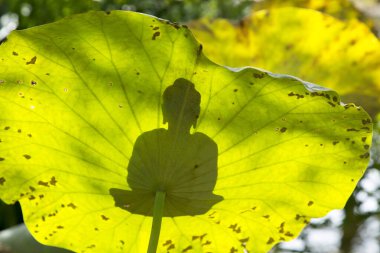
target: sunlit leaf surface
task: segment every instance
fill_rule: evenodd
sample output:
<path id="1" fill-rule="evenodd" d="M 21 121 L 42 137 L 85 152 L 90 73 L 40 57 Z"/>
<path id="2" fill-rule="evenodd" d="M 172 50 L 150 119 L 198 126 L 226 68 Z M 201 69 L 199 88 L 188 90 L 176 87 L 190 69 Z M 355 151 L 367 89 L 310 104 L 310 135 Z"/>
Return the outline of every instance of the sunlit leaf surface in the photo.
<path id="1" fill-rule="evenodd" d="M 293 7 L 306 8 L 316 10 L 331 15 L 340 19 L 347 20 L 354 18 L 365 18 L 355 7 L 351 0 L 347 0 L 267 0 L 263 1 L 259 1 L 254 4 L 254 9 L 257 10 L 277 8 L 286 7 Z"/>
<path id="2" fill-rule="evenodd" d="M 332 208 L 342 208 L 362 174 L 368 161 L 372 124 L 371 119 L 359 106 L 341 104 L 337 93 L 289 76 L 277 75 L 251 68 L 229 69 L 210 62 L 202 53 L 202 48 L 187 28 L 138 13 L 117 11 L 112 13 L 96 12 L 71 17 L 56 23 L 12 33 L 0 49 L 0 197 L 8 203 L 20 200 L 27 227 L 40 242 L 82 252 L 146 252 L 152 219 L 151 210 L 155 191 L 159 188 L 167 194 L 158 252 L 244 252 L 266 252 L 278 242 L 294 238 L 311 218 L 323 216 Z M 187 133 L 171 132 L 163 122 L 187 127 Z M 196 127 L 189 134 L 190 123 Z"/>
<path id="3" fill-rule="evenodd" d="M 198 40 L 203 44 L 205 53 L 210 59 L 220 64 L 230 66 L 243 66 L 250 65 L 266 69 L 274 72 L 291 74 L 312 82 L 320 84 L 336 90 L 343 96 L 342 101 L 347 102 L 355 102 L 363 106 L 372 116 L 380 111 L 380 52 L 380 42 L 363 23 L 353 20 L 342 22 L 332 17 L 313 10 L 294 8 L 281 8 L 267 11 L 256 12 L 236 26 L 223 19 L 211 21 L 205 19 L 191 24 L 191 28 Z"/>

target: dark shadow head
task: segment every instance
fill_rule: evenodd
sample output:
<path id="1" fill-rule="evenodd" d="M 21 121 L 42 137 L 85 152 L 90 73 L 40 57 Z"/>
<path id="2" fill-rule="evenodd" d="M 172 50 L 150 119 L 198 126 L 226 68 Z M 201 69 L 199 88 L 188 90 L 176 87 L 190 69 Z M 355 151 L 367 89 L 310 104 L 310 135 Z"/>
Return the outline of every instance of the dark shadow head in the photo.
<path id="1" fill-rule="evenodd" d="M 200 108 L 201 96 L 199 92 L 195 88 L 194 84 L 188 80 L 181 78 L 175 80 L 173 85 L 167 87 L 163 94 L 163 102 L 162 106 L 163 116 L 163 122 L 164 124 L 168 122 L 169 124 L 176 125 L 181 124 L 182 126 L 190 128 L 191 124 L 195 128 L 200 112 Z"/>

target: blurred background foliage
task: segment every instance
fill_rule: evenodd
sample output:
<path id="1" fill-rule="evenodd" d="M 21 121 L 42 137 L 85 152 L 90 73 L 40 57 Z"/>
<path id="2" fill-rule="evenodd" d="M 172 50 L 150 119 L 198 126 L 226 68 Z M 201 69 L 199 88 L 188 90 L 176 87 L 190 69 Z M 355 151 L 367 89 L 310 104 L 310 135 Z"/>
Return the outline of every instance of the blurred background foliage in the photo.
<path id="1" fill-rule="evenodd" d="M 373 8 L 376 4 L 376 0 L 271 0 L 58 0 L 0 0 L 0 15 L 8 14 L 16 14 L 18 18 L 18 28 L 22 29 L 51 22 L 72 14 L 84 12 L 90 10 L 112 10 L 116 9 L 129 10 L 151 14 L 166 19 L 178 22 L 185 22 L 203 17 L 214 18 L 222 17 L 229 19 L 238 20 L 255 10 L 290 6 L 314 9 L 331 15 L 344 20 L 358 18 L 372 26 L 379 17 L 374 17 Z"/>
<path id="2" fill-rule="evenodd" d="M 288 7 L 280 7 L 269 10 L 256 11 L 244 18 L 237 24 L 232 24 L 229 20 L 220 18 L 216 19 L 203 18 L 189 23 L 190 28 L 199 42 L 203 44 L 204 52 L 211 60 L 222 65 L 234 67 L 253 66 L 269 70 L 276 73 L 282 73 L 296 76 L 304 80 L 322 85 L 338 91 L 342 98 L 343 102 L 351 102 L 363 106 L 371 116 L 375 116 L 380 110 L 380 53 L 380 42 L 365 23 L 352 19 L 344 21 L 311 9 Z"/>
<path id="3" fill-rule="evenodd" d="M 218 64 L 236 66 L 251 65 L 264 68 L 270 71 L 292 74 L 322 85 L 330 86 L 339 92 L 347 92 L 345 101 L 349 102 L 361 94 L 367 95 L 357 102 L 370 111 L 375 121 L 375 131 L 370 164 L 365 174 L 343 210 L 335 210 L 324 218 L 313 219 L 311 223 L 297 239 L 289 243 L 281 243 L 272 250 L 273 253 L 307 252 L 312 253 L 380 253 L 380 116 L 379 112 L 380 62 L 379 36 L 380 32 L 380 0 L 0 0 L 0 41 L 4 39 L 11 30 L 22 29 L 55 21 L 69 15 L 94 10 L 112 10 L 117 9 L 137 11 L 150 14 L 177 22 L 190 24 L 205 47 L 216 49 L 219 42 L 219 52 L 211 50 L 210 55 Z M 0 200 L 0 253 L 59 252 L 52 248 L 37 246 L 22 226 L 12 230 L 7 228 L 23 222 L 19 205 L 5 205 Z M 257 12 L 260 17 L 260 10 L 268 9 L 275 13 L 281 13 L 283 7 L 296 7 L 310 9 L 329 15 L 327 16 L 303 14 L 302 10 L 289 11 L 288 18 L 280 15 L 275 21 L 271 16 L 261 15 L 260 22 L 252 18 Z M 342 29 L 336 30 L 317 28 L 326 18 Z M 323 68 L 316 63 L 325 57 Z M 332 38 L 343 38 L 344 43 L 338 43 Z M 276 44 L 276 38 L 282 38 L 283 44 Z M 286 44 L 291 43 L 295 45 L 286 49 Z M 305 36 L 313 36 L 313 41 L 308 40 Z M 326 46 L 332 50 L 323 53 Z M 218 37 L 223 29 L 226 34 Z M 372 61 L 363 60 L 364 55 Z M 254 52 L 257 59 L 251 59 Z M 225 19 L 220 23 L 216 18 Z M 297 49 L 301 47 L 303 55 Z M 366 54 L 370 47 L 372 52 Z M 374 98 L 367 102 L 369 96 Z M 261 50 L 267 50 L 264 55 Z M 229 39 L 224 41 L 223 36 Z"/>

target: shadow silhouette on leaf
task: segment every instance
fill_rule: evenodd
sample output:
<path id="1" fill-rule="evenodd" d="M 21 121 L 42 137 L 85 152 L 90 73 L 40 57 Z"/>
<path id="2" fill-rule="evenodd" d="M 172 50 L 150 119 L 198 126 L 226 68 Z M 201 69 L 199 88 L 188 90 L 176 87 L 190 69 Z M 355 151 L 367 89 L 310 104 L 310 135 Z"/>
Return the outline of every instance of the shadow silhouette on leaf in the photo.
<path id="1" fill-rule="evenodd" d="M 164 123 L 168 123 L 168 130 L 162 128 L 142 133 L 136 140 L 129 163 L 127 181 L 131 191 L 121 189 L 111 188 L 110 193 L 114 198 L 115 206 L 136 214 L 152 216 L 155 194 L 158 190 L 166 192 L 164 216 L 169 217 L 205 214 L 214 205 L 224 198 L 213 193 L 217 178 L 217 164 L 218 148 L 216 143 L 206 135 L 198 132 L 191 134 L 190 129 L 196 125 L 200 110 L 201 95 L 195 88 L 193 83 L 180 77 L 164 91 L 162 109 Z"/>

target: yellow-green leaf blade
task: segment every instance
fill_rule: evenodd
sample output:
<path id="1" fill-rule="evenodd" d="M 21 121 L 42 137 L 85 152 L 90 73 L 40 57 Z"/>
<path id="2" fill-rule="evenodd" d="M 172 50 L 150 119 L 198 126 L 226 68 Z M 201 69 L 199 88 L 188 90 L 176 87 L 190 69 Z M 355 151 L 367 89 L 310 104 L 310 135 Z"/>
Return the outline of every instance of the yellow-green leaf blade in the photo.
<path id="1" fill-rule="evenodd" d="M 20 200 L 28 229 L 40 242 L 83 252 L 146 252 L 152 219 L 150 215 L 141 215 L 150 209 L 152 195 L 144 195 L 142 212 L 128 210 L 129 203 L 119 208 L 111 189 L 134 192 L 132 184 L 128 180 L 128 167 L 139 137 L 154 130 L 166 132 L 161 109 L 163 91 L 181 77 L 190 81 L 201 96 L 201 110 L 193 136 L 205 135 L 217 144 L 217 178 L 213 196 L 201 193 L 202 187 L 192 184 L 189 173 L 183 174 L 184 184 L 167 192 L 158 252 L 238 252 L 245 248 L 252 252 L 266 252 L 277 242 L 294 238 L 310 218 L 322 216 L 330 209 L 342 207 L 361 176 L 367 163 L 372 126 L 371 120 L 360 107 L 341 104 L 337 93 L 288 76 L 277 75 L 250 68 L 235 70 L 221 67 L 211 62 L 202 54 L 200 46 L 185 27 L 159 20 L 153 17 L 129 12 L 95 12 L 72 17 L 52 24 L 14 33 L 0 49 L 0 104 L 1 108 L 0 131 L 0 176 L 1 198 L 8 202 Z M 192 155 L 173 151 L 175 159 L 181 158 L 192 163 Z M 200 183 L 214 183 L 211 173 Z M 146 155 L 143 160 L 150 163 L 148 155 L 139 150 L 137 156 Z M 145 183 L 157 175 L 140 179 Z M 166 178 L 173 173 L 160 170 Z M 213 202 L 214 195 L 221 197 Z"/>

